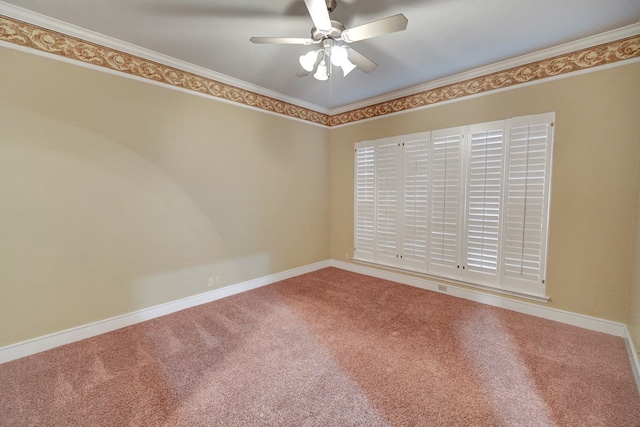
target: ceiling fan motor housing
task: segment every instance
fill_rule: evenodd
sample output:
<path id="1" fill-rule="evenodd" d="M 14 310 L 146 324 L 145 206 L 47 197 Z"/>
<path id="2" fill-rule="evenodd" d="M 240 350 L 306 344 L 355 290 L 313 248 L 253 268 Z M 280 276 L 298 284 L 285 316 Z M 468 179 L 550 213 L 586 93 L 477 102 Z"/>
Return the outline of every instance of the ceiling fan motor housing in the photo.
<path id="1" fill-rule="evenodd" d="M 320 41 L 324 39 L 329 38 L 335 39 L 340 38 L 342 33 L 345 29 L 344 25 L 337 21 L 331 21 L 332 28 L 328 31 L 321 31 L 314 27 L 311 31 L 311 38 L 315 41 Z"/>

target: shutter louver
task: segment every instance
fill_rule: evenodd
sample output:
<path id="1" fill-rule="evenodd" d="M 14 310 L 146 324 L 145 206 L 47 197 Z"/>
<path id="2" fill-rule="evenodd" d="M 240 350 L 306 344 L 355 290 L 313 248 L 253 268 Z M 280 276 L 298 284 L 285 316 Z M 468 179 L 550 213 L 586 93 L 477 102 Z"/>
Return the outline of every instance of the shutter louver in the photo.
<path id="1" fill-rule="evenodd" d="M 376 190 L 376 245 L 375 252 L 377 261 L 387 264 L 393 264 L 397 262 L 398 248 L 398 213 L 399 164 L 399 150 L 398 143 L 394 140 L 377 146 L 376 151 L 375 186 Z"/>
<path id="2" fill-rule="evenodd" d="M 429 167 L 429 133 L 418 135 L 406 139 L 403 148 L 404 198 L 403 211 L 403 244 L 402 251 L 403 255 L 402 264 L 420 271 L 426 271 L 429 212 L 428 207 Z"/>
<path id="3" fill-rule="evenodd" d="M 355 170 L 355 240 L 354 258 L 369 261 L 374 261 L 375 239 L 375 235 L 374 231 L 375 223 L 375 150 L 373 146 L 367 146 L 356 149 Z"/>
<path id="4" fill-rule="evenodd" d="M 507 174 L 505 200 L 505 213 L 503 274 L 505 278 L 505 287 L 530 289 L 534 283 L 541 295 L 544 291 L 544 261 L 546 257 L 547 210 L 550 169 L 553 116 L 545 115 L 548 121 L 538 122 L 530 122 L 520 125 L 516 120 L 511 124 L 507 161 Z"/>
<path id="5" fill-rule="evenodd" d="M 472 126 L 469 131 L 469 158 L 467 180 L 466 241 L 466 258 L 465 262 L 466 274 L 470 276 L 476 273 L 483 273 L 475 276 L 477 280 L 487 284 L 496 284 L 498 280 L 498 261 L 500 246 L 500 231 L 501 197 L 504 137 L 506 125 L 505 121 L 495 123 Z"/>
<path id="6" fill-rule="evenodd" d="M 449 129 L 432 133 L 431 185 L 430 198 L 431 208 L 429 244 L 430 248 L 429 259 L 432 270 L 452 275 L 452 269 L 456 270 L 459 263 L 460 211 L 462 161 L 461 150 L 463 129 Z"/>
<path id="7" fill-rule="evenodd" d="M 545 297 L 545 282 L 553 136 L 555 112 L 536 115 L 355 143 L 354 259 L 431 275 L 538 297 Z"/>

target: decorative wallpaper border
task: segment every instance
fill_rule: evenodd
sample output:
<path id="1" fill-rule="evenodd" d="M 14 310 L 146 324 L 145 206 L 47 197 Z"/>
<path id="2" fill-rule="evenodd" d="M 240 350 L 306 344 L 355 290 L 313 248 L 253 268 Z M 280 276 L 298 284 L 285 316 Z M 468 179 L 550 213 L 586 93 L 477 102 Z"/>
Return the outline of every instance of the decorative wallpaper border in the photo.
<path id="1" fill-rule="evenodd" d="M 193 91 L 245 105 L 326 126 L 337 126 L 408 110 L 499 89 L 635 58 L 640 58 L 640 35 L 634 36 L 565 54 L 407 96 L 331 116 L 214 80 L 113 49 L 0 15 L 0 40 L 90 64 Z"/>
<path id="2" fill-rule="evenodd" d="M 88 42 L 51 30 L 26 23 L 0 15 L 0 40 L 75 60 L 159 82 L 264 110 L 328 126 L 329 116 L 318 112 L 201 76 L 93 43 Z"/>
<path id="3" fill-rule="evenodd" d="M 634 58 L 640 58 L 640 35 L 588 48 L 562 55 L 531 63 L 426 91 L 331 116 L 329 120 L 329 125 L 334 126 L 408 110 L 481 93 L 504 88 L 590 68 L 609 64 Z"/>

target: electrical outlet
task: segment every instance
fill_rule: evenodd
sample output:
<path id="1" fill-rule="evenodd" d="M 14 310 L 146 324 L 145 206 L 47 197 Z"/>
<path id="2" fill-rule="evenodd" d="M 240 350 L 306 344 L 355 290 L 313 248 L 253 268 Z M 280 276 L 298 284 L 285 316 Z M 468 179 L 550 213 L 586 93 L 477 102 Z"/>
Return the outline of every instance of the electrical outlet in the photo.
<path id="1" fill-rule="evenodd" d="M 216 285 L 220 285 L 221 281 L 219 276 L 215 276 L 215 283 Z"/>
<path id="2" fill-rule="evenodd" d="M 438 285 L 438 290 L 442 292 L 447 292 L 447 286 L 443 285 Z"/>
<path id="3" fill-rule="evenodd" d="M 208 280 L 208 287 L 213 287 L 214 285 L 214 277 L 209 277 Z"/>
<path id="4" fill-rule="evenodd" d="M 349 253 L 345 253 L 344 258 L 347 261 L 351 260 L 350 259 L 350 255 Z"/>

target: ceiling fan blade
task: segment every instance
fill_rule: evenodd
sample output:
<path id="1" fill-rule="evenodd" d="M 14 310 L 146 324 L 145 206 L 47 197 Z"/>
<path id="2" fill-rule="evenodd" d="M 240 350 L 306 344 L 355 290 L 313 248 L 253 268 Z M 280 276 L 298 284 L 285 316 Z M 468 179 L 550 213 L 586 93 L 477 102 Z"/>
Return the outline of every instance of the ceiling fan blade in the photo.
<path id="1" fill-rule="evenodd" d="M 314 40 L 307 38 L 297 38 L 275 37 L 251 37 L 250 41 L 256 44 L 288 44 L 305 45 L 309 45 L 314 44 Z"/>
<path id="2" fill-rule="evenodd" d="M 350 47 L 345 47 L 348 53 L 348 59 L 355 65 L 364 73 L 369 73 L 375 70 L 378 65 L 361 54 L 352 48 Z"/>
<path id="3" fill-rule="evenodd" d="M 300 68 L 300 69 L 296 74 L 297 77 L 305 77 L 312 73 L 311 72 L 304 69 L 305 68 Z"/>
<path id="4" fill-rule="evenodd" d="M 304 0 L 315 27 L 321 31 L 329 31 L 332 27 L 327 5 L 325 0 Z"/>
<path id="5" fill-rule="evenodd" d="M 405 30 L 409 20 L 402 14 L 398 14 L 389 17 L 348 29 L 342 32 L 342 38 L 345 42 L 350 43 L 395 32 Z"/>

